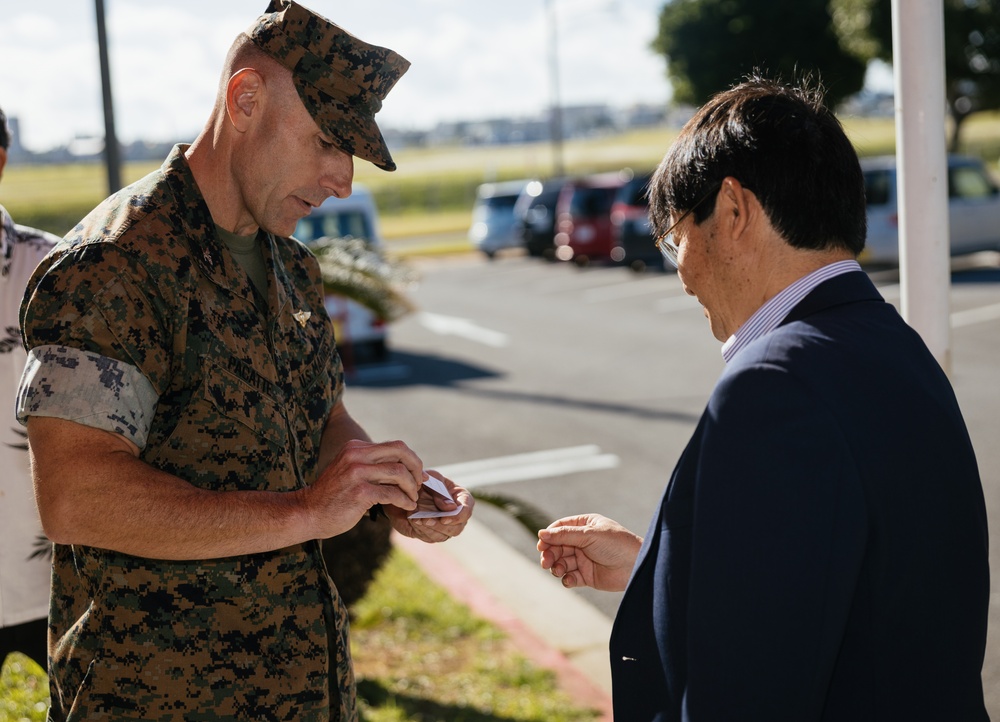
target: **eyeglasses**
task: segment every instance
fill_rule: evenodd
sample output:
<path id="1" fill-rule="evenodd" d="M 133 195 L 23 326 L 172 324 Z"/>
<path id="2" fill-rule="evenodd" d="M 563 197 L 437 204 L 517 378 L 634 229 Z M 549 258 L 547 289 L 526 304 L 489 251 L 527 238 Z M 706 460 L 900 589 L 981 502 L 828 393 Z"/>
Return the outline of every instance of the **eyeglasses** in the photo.
<path id="1" fill-rule="evenodd" d="M 659 249 L 665 260 L 675 267 L 678 267 L 678 261 L 679 249 L 673 239 L 674 231 L 679 225 L 683 221 L 704 202 L 716 194 L 719 190 L 719 186 L 713 185 L 710 191 L 699 199 L 693 206 L 686 211 L 670 226 L 666 232 L 657 238 L 655 245 Z"/>

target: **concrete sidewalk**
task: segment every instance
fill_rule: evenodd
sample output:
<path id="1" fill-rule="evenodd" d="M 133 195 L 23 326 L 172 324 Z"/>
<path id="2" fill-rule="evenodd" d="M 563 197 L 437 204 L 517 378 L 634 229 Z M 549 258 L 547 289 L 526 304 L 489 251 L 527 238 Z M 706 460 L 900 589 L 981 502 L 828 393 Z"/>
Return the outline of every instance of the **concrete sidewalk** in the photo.
<path id="1" fill-rule="evenodd" d="M 476 614 L 502 628 L 524 655 L 539 666 L 554 671 L 561 686 L 580 706 L 598 710 L 604 722 L 612 721 L 610 664 L 608 653 L 611 621 L 587 602 L 563 588 L 557 580 L 513 549 L 482 523 L 473 518 L 459 537 L 444 544 L 428 544 L 393 533 L 393 543 L 416 562 L 428 576 Z"/>

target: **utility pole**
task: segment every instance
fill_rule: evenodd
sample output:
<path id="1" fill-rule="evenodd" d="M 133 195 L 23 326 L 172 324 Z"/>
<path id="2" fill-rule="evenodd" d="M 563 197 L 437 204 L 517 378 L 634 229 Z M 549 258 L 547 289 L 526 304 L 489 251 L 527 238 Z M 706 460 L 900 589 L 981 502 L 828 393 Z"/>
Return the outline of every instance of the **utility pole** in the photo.
<path id="1" fill-rule="evenodd" d="M 920 335 L 945 371 L 950 373 L 950 252 L 945 121 L 945 78 L 943 0 L 891 0 L 894 69 L 901 303 L 903 317 Z"/>
<path id="2" fill-rule="evenodd" d="M 552 102 L 550 119 L 554 172 L 555 176 L 564 176 L 562 112 L 561 108 L 559 78 L 557 22 L 556 11 L 554 0 L 546 0 L 550 29 L 549 53 L 550 79 Z"/>
<path id="3" fill-rule="evenodd" d="M 120 153 L 115 128 L 108 51 L 104 4 L 103 0 L 95 0 L 96 15 L 102 85 L 102 90 L 105 131 L 104 153 L 106 162 L 108 187 L 109 194 L 115 193 L 122 187 L 121 178 L 121 166 Z"/>

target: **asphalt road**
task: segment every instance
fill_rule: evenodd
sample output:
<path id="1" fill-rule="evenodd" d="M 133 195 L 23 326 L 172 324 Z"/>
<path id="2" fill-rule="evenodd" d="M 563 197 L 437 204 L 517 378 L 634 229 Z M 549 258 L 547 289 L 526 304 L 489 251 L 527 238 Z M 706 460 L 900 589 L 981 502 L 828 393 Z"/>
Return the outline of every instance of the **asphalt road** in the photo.
<path id="1" fill-rule="evenodd" d="M 349 376 L 346 405 L 376 439 L 403 438 L 431 467 L 442 468 L 460 483 L 531 503 L 550 518 L 591 511 L 600 512 L 643 534 L 675 462 L 686 443 L 723 366 L 719 343 L 712 337 L 700 307 L 683 293 L 675 274 L 658 272 L 639 274 L 617 267 L 585 268 L 513 255 L 490 263 L 473 254 L 417 260 L 422 280 L 411 292 L 419 310 L 391 328 L 389 362 L 359 367 Z M 993 580 L 1000 580 L 1000 314 L 1000 272 L 996 254 L 986 254 L 981 265 L 952 274 L 952 380 L 976 446 L 989 510 Z M 991 716 L 1000 720 L 1000 595 L 994 590 L 991 603 L 991 628 L 984 674 Z M 535 537 L 495 509 L 480 503 L 476 516 L 520 553 L 536 561 Z M 575 592 L 612 618 L 620 595 L 583 590 Z M 875 278 L 887 300 L 899 303 L 899 287 L 889 273 Z"/>

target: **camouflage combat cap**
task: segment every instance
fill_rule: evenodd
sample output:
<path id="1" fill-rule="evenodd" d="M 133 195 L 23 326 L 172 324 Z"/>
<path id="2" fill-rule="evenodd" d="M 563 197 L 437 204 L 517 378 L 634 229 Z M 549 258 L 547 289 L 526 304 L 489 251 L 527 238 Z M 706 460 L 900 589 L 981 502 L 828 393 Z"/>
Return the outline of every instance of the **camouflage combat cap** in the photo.
<path id="1" fill-rule="evenodd" d="M 331 137 L 342 150 L 371 162 L 384 170 L 393 171 L 396 167 L 374 118 L 389 91 L 410 65 L 409 61 L 389 49 L 365 43 L 331 22 L 291 0 L 271 0 L 267 11 L 245 32 L 255 44 L 291 71 L 299 95 L 310 114 L 323 131 Z"/>

